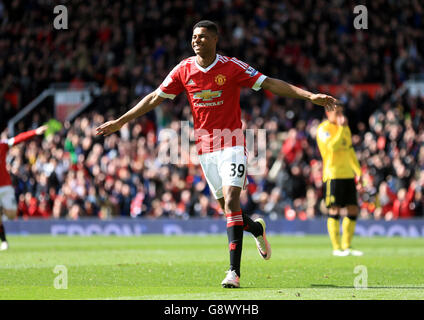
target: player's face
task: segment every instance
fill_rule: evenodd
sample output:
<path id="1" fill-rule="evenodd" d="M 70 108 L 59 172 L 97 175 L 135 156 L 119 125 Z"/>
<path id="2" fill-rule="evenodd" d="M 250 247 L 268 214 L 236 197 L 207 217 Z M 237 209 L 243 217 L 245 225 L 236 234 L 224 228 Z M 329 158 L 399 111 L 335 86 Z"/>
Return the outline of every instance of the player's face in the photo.
<path id="1" fill-rule="evenodd" d="M 203 27 L 198 27 L 193 30 L 192 41 L 192 47 L 196 55 L 202 56 L 209 55 L 214 53 L 216 49 L 217 39 L 217 35 L 207 29 Z"/>
<path id="2" fill-rule="evenodd" d="M 336 123 L 337 121 L 337 117 L 343 115 L 343 108 L 341 107 L 337 107 L 336 110 L 328 112 L 326 112 L 327 117 L 330 122 L 332 123 Z"/>

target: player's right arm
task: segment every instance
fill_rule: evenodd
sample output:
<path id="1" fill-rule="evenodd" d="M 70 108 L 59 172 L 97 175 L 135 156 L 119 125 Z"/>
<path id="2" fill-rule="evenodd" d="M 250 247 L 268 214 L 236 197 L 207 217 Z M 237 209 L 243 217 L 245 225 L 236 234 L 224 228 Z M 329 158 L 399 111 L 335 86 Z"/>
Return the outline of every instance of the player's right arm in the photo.
<path id="1" fill-rule="evenodd" d="M 180 79 L 179 73 L 180 63 L 170 72 L 158 89 L 152 92 L 145 97 L 131 109 L 119 118 L 115 120 L 109 121 L 96 128 L 96 134 L 107 136 L 119 130 L 123 125 L 132 120 L 143 115 L 152 110 L 161 103 L 164 99 L 168 98 L 172 99 L 181 92 L 182 92 L 184 88 Z"/>
<path id="2" fill-rule="evenodd" d="M 96 134 L 106 136 L 111 134 L 119 130 L 126 123 L 134 119 L 143 115 L 152 110 L 162 102 L 165 98 L 161 97 L 155 90 L 145 97 L 132 108 L 127 112 L 117 119 L 109 121 L 96 128 Z"/>

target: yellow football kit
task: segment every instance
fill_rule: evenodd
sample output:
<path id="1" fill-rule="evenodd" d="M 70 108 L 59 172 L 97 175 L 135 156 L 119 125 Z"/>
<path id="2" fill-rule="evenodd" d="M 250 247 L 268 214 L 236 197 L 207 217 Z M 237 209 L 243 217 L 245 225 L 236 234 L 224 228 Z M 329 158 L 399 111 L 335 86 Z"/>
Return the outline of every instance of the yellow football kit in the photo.
<path id="1" fill-rule="evenodd" d="M 348 126 L 340 126 L 327 120 L 318 125 L 317 136 L 317 142 L 323 161 L 323 175 L 325 204 L 328 208 L 333 207 L 344 207 L 348 205 L 357 205 L 357 193 L 354 178 L 361 175 L 361 171 L 359 163 L 352 145 L 351 131 Z M 339 216 L 328 217 L 327 224 L 328 231 L 334 250 L 345 250 L 350 248 L 352 238 L 354 233 L 356 222 L 356 217 L 345 217 L 342 224 L 343 236 L 340 242 L 340 225 Z"/>
<path id="2" fill-rule="evenodd" d="M 325 182 L 329 179 L 353 179 L 355 175 L 360 176 L 361 174 L 360 166 L 353 148 L 352 143 L 351 132 L 348 126 L 340 126 L 336 124 L 332 124 L 330 121 L 326 120 L 319 125 L 317 131 L 317 142 L 323 161 L 323 181 Z"/>

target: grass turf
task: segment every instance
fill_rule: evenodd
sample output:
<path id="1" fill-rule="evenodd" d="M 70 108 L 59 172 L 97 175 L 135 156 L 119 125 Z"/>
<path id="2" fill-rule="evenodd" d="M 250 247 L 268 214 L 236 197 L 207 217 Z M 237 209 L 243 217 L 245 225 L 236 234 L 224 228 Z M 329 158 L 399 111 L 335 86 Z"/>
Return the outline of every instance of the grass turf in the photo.
<path id="1" fill-rule="evenodd" d="M 0 253 L 0 299 L 133 299 L 178 300 L 253 299 L 258 300 L 281 299 L 424 299 L 424 238 L 354 238 L 354 245 L 366 253 L 361 257 L 332 257 L 328 236 L 268 236 L 272 247 L 272 257 L 268 262 L 260 259 L 252 237 L 245 233 L 242 261 L 241 289 L 222 289 L 220 284 L 228 267 L 228 249 L 225 235 L 207 236 L 151 236 L 125 237 L 9 236 L 10 250 Z M 368 275 L 368 289 L 354 289 L 354 279 L 359 275 L 354 273 L 354 268 L 359 265 L 366 266 Z M 67 267 L 68 289 L 54 289 L 54 281 L 58 274 L 53 271 L 58 264 Z"/>

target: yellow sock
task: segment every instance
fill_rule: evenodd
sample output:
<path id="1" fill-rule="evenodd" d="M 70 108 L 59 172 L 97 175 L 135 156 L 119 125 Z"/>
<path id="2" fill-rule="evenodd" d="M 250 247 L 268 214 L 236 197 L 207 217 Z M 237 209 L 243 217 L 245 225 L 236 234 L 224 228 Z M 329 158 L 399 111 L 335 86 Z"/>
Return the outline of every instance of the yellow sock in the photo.
<path id="1" fill-rule="evenodd" d="M 343 232 L 342 237 L 342 249 L 345 250 L 351 247 L 351 242 L 355 231 L 356 221 L 345 216 L 342 222 L 342 228 Z"/>
<path id="2" fill-rule="evenodd" d="M 333 248 L 333 250 L 339 250 L 341 249 L 340 242 L 340 223 L 339 219 L 334 219 L 336 218 L 329 217 L 327 221 L 327 227 L 329 235 Z"/>

